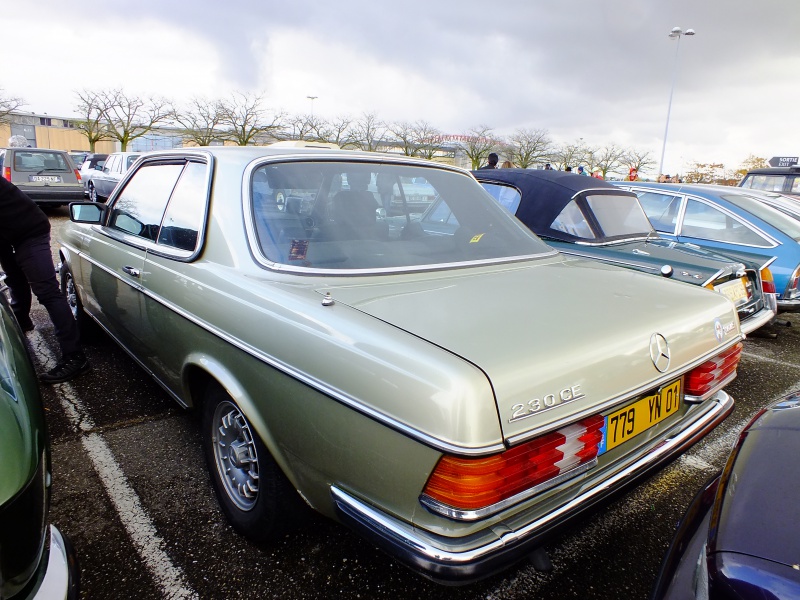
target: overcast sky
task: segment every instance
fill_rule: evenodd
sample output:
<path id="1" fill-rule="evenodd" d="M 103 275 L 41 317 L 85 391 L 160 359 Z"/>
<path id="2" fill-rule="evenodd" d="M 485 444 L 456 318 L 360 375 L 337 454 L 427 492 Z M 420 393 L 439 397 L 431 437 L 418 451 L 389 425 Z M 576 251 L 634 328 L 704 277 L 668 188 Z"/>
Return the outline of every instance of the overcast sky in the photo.
<path id="1" fill-rule="evenodd" d="M 734 169 L 748 156 L 800 155 L 800 0 L 505 0 L 501 2 L 466 0 L 213 0 L 60 1 L 48 0 L 0 0 L 4 53 L 0 85 L 6 95 L 23 97 L 26 111 L 73 117 L 77 91 L 122 88 L 131 94 L 163 96 L 180 103 L 194 97 L 226 97 L 234 91 L 265 93 L 268 106 L 296 115 L 312 111 L 323 118 L 374 112 L 383 120 L 425 120 L 447 133 L 459 134 L 482 123 L 505 135 L 518 128 L 547 129 L 556 143 L 583 141 L 593 145 L 615 144 L 649 151 L 659 163 L 678 43 L 667 36 L 672 27 L 693 28 L 698 34 L 681 39 L 665 160 L 664 172 L 685 171 L 689 162 L 721 162 Z"/>

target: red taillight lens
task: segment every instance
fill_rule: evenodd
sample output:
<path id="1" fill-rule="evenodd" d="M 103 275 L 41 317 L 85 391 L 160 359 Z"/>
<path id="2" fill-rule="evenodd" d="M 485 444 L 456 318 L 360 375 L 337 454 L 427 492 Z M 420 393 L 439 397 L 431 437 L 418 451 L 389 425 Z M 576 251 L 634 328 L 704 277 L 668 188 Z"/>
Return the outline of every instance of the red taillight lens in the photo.
<path id="1" fill-rule="evenodd" d="M 3 177 L 10 182 L 11 180 L 11 168 L 9 167 L 4 167 L 3 170 Z"/>
<path id="2" fill-rule="evenodd" d="M 77 181 L 80 182 L 82 181 L 80 173 L 78 169 L 75 169 L 74 171 L 77 178 Z"/>
<path id="3" fill-rule="evenodd" d="M 684 387 L 686 395 L 701 396 L 711 391 L 722 382 L 735 373 L 738 365 L 743 347 L 743 343 L 738 343 L 715 357 L 692 370 L 686 375 Z"/>
<path id="4" fill-rule="evenodd" d="M 776 292 L 776 288 L 773 276 L 769 268 L 763 268 L 760 273 L 762 281 L 763 292 L 775 294 Z"/>
<path id="5" fill-rule="evenodd" d="M 605 419 L 600 415 L 595 415 L 579 422 L 542 436 L 497 455 L 480 458 L 442 457 L 428 480 L 423 493 L 433 499 L 452 508 L 463 510 L 475 510 L 487 507 L 512 497 L 532 487 L 545 482 L 573 468 L 596 458 L 602 437 L 601 429 Z"/>

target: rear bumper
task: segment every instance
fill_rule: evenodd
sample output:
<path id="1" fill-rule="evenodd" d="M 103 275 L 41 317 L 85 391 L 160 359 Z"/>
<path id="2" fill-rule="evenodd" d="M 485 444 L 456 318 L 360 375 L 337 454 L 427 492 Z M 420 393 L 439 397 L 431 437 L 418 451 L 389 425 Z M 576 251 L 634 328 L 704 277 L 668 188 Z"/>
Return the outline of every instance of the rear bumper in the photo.
<path id="1" fill-rule="evenodd" d="M 514 563 L 538 547 L 561 526 L 612 496 L 671 460 L 701 439 L 732 412 L 735 402 L 726 392 L 720 391 L 705 403 L 703 412 L 691 423 L 671 437 L 664 438 L 628 464 L 552 511 L 516 529 L 499 526 L 493 528 L 498 534 L 476 544 L 475 539 L 443 537 L 424 531 L 381 511 L 334 485 L 330 489 L 339 519 L 396 558 L 426 576 L 441 583 L 464 584 L 486 577 Z"/>
<path id="2" fill-rule="evenodd" d="M 770 308 L 765 308 L 740 321 L 740 326 L 743 333 L 748 334 L 769 323 L 775 316 L 776 312 Z"/>
<path id="3" fill-rule="evenodd" d="M 39 204 L 64 204 L 77 201 L 82 201 L 84 197 L 83 189 L 81 185 L 77 185 L 68 187 L 30 187 L 19 185 L 18 188 L 27 194 L 34 201 Z"/>
<path id="4" fill-rule="evenodd" d="M 48 562 L 44 577 L 31 600 L 72 600 L 78 598 L 78 575 L 77 562 L 71 545 L 55 526 L 50 525 L 50 544 Z"/>
<path id="5" fill-rule="evenodd" d="M 787 300 L 777 299 L 778 312 L 800 312 L 800 299 Z"/>

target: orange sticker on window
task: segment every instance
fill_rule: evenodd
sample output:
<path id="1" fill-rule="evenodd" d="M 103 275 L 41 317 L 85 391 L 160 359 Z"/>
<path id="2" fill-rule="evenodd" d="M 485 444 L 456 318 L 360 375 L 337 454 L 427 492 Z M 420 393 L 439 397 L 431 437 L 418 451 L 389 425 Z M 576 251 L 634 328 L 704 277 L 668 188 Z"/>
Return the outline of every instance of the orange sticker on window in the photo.
<path id="1" fill-rule="evenodd" d="M 483 237 L 484 233 L 483 233 L 475 235 L 473 238 L 472 237 L 469 243 L 475 243 L 479 242 L 482 237 Z"/>
<path id="2" fill-rule="evenodd" d="M 303 240 L 293 239 L 291 245 L 289 253 L 289 260 L 305 260 L 307 253 L 309 244 L 309 240 Z"/>

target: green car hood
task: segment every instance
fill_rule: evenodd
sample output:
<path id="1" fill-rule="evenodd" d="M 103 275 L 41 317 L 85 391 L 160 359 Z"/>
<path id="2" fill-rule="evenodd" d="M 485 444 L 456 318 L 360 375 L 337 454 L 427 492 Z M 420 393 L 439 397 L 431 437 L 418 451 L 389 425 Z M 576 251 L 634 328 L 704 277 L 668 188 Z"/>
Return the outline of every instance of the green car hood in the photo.
<path id="1" fill-rule="evenodd" d="M 690 364 L 741 337 L 733 304 L 718 294 L 689 285 L 599 263 L 560 256 L 503 266 L 458 270 L 402 281 L 333 287 L 318 290 L 347 305 L 419 337 L 474 364 L 485 373 L 493 389 L 504 437 L 514 436 L 568 418 L 577 410 L 584 411 L 667 378 L 679 376 Z M 578 386 L 584 397 L 537 414 L 535 418 L 511 421 L 515 406 Z M 657 371 L 650 356 L 650 339 L 655 332 L 663 335 L 670 345 L 671 363 L 665 375 Z"/>

